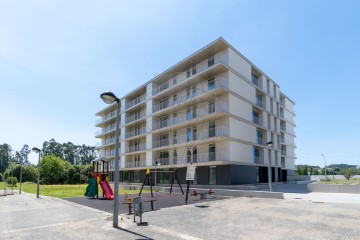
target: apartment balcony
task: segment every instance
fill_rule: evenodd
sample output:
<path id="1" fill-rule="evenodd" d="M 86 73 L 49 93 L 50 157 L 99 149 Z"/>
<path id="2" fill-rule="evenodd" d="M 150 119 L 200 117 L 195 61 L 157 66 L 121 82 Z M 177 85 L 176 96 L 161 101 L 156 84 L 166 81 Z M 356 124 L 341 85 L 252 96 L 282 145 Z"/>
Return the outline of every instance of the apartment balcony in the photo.
<path id="1" fill-rule="evenodd" d="M 286 156 L 287 155 L 287 151 L 282 149 L 281 150 L 281 155 Z"/>
<path id="2" fill-rule="evenodd" d="M 146 160 L 142 159 L 139 161 L 126 161 L 125 163 L 125 167 L 128 168 L 144 167 L 146 167 Z"/>
<path id="3" fill-rule="evenodd" d="M 253 116 L 253 123 L 258 124 L 258 125 L 263 126 L 263 121 L 262 117 Z"/>
<path id="4" fill-rule="evenodd" d="M 256 105 L 265 109 L 266 108 L 266 104 L 265 101 L 261 100 L 260 101 L 257 97 L 256 100 Z"/>
<path id="5" fill-rule="evenodd" d="M 126 119 L 125 123 L 128 124 L 135 121 L 142 119 L 146 118 L 145 117 L 145 111 L 141 111 L 141 112 L 134 114 L 131 116 L 127 118 Z"/>
<path id="6" fill-rule="evenodd" d="M 213 64 L 209 64 L 207 59 L 196 65 L 196 74 L 190 75 L 187 74 L 186 71 L 179 74 L 172 78 L 153 88 L 153 95 L 155 95 L 165 91 L 166 90 L 171 88 L 174 86 L 186 81 L 186 80 L 191 78 L 192 76 L 197 75 L 205 71 L 210 68 L 211 68 L 218 63 L 223 62 L 225 62 L 225 56 L 221 53 L 219 53 L 214 56 L 214 60 Z"/>
<path id="7" fill-rule="evenodd" d="M 262 157 L 258 156 L 254 156 L 253 159 L 255 164 L 264 164 L 264 159 Z"/>
<path id="8" fill-rule="evenodd" d="M 215 78 L 214 84 L 210 85 L 209 86 L 208 81 L 204 81 L 196 86 L 196 94 L 191 91 L 189 93 L 185 92 L 177 96 L 177 100 L 175 102 L 174 100 L 170 101 L 161 102 L 153 106 L 153 113 L 155 113 L 162 110 L 172 108 L 172 107 L 184 105 L 187 102 L 196 98 L 203 95 L 211 93 L 211 95 L 215 91 L 222 88 L 227 88 L 226 83 L 225 85 L 225 80 L 221 78 L 217 78 L 216 80 Z"/>
<path id="9" fill-rule="evenodd" d="M 217 151 L 215 152 L 209 153 L 204 153 L 194 154 L 192 158 L 193 158 L 193 163 L 203 163 L 217 161 L 228 161 L 230 160 L 229 156 L 229 152 L 223 151 Z M 191 163 L 191 156 L 183 155 L 185 156 L 179 156 L 175 158 L 174 157 L 164 158 L 157 158 L 157 161 L 160 162 L 161 166 L 174 165 L 185 165 L 189 163 Z"/>
<path id="10" fill-rule="evenodd" d="M 106 134 L 116 130 L 116 127 L 109 127 L 104 129 L 103 129 L 95 132 L 95 137 L 98 137 L 104 134 Z"/>
<path id="11" fill-rule="evenodd" d="M 252 83 L 256 85 L 257 86 L 262 89 L 262 83 L 261 78 L 260 78 L 256 76 L 252 75 L 251 78 Z"/>
<path id="12" fill-rule="evenodd" d="M 257 138 L 256 143 L 260 145 L 266 145 L 266 139 L 262 138 Z"/>
<path id="13" fill-rule="evenodd" d="M 139 144 L 141 145 L 136 145 L 130 146 L 125 149 L 127 151 L 125 151 L 126 153 L 137 152 L 146 150 L 146 144 Z"/>
<path id="14" fill-rule="evenodd" d="M 177 115 L 176 119 L 173 119 L 171 122 L 170 119 L 159 121 L 155 121 L 153 124 L 153 131 L 167 127 L 173 126 L 180 125 L 189 121 L 191 121 L 197 119 L 201 119 L 201 118 L 209 116 L 213 114 L 217 114 L 226 113 L 229 111 L 228 108 L 228 104 L 224 102 L 215 102 L 215 106 L 208 106 L 196 109 L 196 115 L 190 114 L 183 114 Z"/>
<path id="15" fill-rule="evenodd" d="M 130 131 L 125 134 L 125 139 L 127 139 L 133 137 L 142 135 L 146 133 L 146 128 L 144 128 L 146 127 L 135 130 Z"/>
<path id="16" fill-rule="evenodd" d="M 281 124 L 280 127 L 281 132 L 282 131 L 286 131 L 286 126 Z"/>
<path id="17" fill-rule="evenodd" d="M 108 115 L 96 120 L 95 122 L 95 126 L 97 126 L 97 127 L 107 122 L 116 118 L 116 113 L 113 113 L 113 115 L 109 114 L 111 115 Z"/>
<path id="18" fill-rule="evenodd" d="M 126 110 L 134 106 L 144 102 L 146 98 L 146 94 L 144 94 L 140 96 L 125 104 L 125 108 Z"/>
<path id="19" fill-rule="evenodd" d="M 188 143 L 192 141 L 204 141 L 211 138 L 218 137 L 229 137 L 229 128 L 225 126 L 221 126 L 210 129 L 202 130 L 201 130 L 195 134 L 192 131 L 192 133 L 188 135 L 188 134 L 179 135 L 175 137 L 169 137 L 164 139 L 154 140 L 152 144 L 153 148 L 165 147 L 171 145 Z"/>

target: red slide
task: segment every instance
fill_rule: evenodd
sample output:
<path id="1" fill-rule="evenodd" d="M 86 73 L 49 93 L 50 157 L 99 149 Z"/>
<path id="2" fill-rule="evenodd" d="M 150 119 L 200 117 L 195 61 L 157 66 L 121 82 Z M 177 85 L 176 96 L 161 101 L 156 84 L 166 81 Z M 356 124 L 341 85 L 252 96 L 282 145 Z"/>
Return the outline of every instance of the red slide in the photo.
<path id="1" fill-rule="evenodd" d="M 108 200 L 112 200 L 114 199 L 114 195 L 112 190 L 107 181 L 100 181 L 100 185 L 105 195 L 105 196 Z"/>

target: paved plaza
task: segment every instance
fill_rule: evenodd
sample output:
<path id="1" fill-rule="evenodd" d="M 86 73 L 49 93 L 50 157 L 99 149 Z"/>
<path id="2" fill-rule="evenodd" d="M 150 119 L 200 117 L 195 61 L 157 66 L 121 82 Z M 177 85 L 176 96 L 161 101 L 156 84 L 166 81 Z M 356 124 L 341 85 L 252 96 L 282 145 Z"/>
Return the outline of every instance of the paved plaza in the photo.
<path id="1" fill-rule="evenodd" d="M 146 212 L 142 220 L 148 222 L 148 226 L 138 226 L 132 222 L 132 216 L 123 214 L 119 217 L 120 229 L 112 229 L 112 215 L 107 212 L 68 201 L 54 198 L 44 197 L 36 199 L 35 195 L 26 193 L 0 197 L 0 215 L 1 219 L 0 232 L 1 239 L 100 239 L 104 238 L 109 239 L 360 239 L 360 204 L 356 202 L 358 196 L 354 194 L 343 194 L 342 199 L 353 199 L 352 203 L 332 203 L 328 201 L 314 201 L 310 198 L 298 197 L 286 199 L 237 198 L 215 199 L 208 199 L 204 202 L 192 202 L 192 204 L 158 209 L 157 211 Z M 336 199 L 341 200 L 340 195 L 322 194 L 324 199 Z M 107 200 L 96 200 L 100 203 Z M 310 194 L 300 194 L 305 196 Z"/>

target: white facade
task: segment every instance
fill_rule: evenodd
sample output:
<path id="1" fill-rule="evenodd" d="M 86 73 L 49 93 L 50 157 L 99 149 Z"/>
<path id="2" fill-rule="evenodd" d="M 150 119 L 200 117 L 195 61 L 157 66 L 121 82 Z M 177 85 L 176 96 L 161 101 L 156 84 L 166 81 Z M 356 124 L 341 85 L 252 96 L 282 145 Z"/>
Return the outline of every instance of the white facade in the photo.
<path id="1" fill-rule="evenodd" d="M 280 181 L 280 172 L 286 170 L 291 175 L 295 169 L 295 141 L 294 102 L 279 91 L 279 86 L 224 40 L 220 38 L 133 91 L 121 98 L 120 142 L 120 166 L 122 172 L 144 170 L 155 165 L 155 161 L 161 164 L 158 168 L 184 168 L 190 160 L 202 167 L 209 167 L 208 183 L 223 183 L 219 176 L 225 172 L 231 175 L 230 184 L 246 182 L 260 182 L 266 177 L 262 176 L 269 159 L 275 175 L 275 181 Z M 95 124 L 102 130 L 95 134 L 101 141 L 97 146 L 102 156 L 114 160 L 116 106 L 112 105 L 99 111 L 96 115 L 102 117 Z M 243 165 L 245 169 L 256 169 L 254 177 L 249 175 L 245 180 L 236 174 Z M 274 142 L 270 148 L 265 143 L 270 141 Z M 200 175 L 200 182 L 207 182 Z M 113 161 L 109 168 L 114 169 Z M 233 167 L 228 171 L 227 165 Z"/>

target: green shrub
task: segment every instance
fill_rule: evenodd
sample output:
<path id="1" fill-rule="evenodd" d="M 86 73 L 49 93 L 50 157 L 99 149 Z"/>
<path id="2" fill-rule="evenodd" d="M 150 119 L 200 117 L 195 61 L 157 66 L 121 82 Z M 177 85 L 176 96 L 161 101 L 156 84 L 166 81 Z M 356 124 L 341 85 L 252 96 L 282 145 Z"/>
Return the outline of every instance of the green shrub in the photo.
<path id="1" fill-rule="evenodd" d="M 7 185 L 10 186 L 16 186 L 18 182 L 18 179 L 15 177 L 8 177 L 7 180 Z"/>

